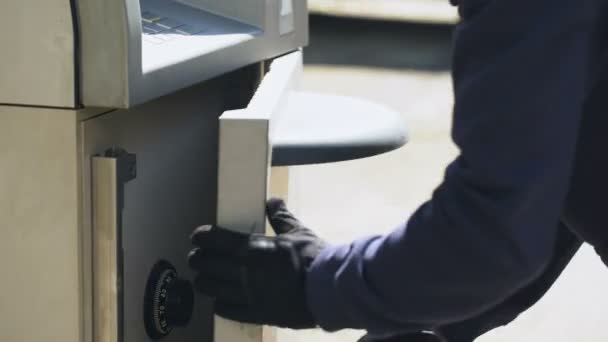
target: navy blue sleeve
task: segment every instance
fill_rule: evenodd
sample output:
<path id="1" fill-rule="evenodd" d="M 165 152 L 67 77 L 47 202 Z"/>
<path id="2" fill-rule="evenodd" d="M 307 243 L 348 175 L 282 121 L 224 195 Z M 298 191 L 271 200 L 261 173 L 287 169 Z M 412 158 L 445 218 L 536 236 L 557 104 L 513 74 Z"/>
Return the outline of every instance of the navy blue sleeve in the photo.
<path id="1" fill-rule="evenodd" d="M 581 239 L 563 222 L 558 228 L 558 232 L 550 263 L 539 277 L 491 309 L 470 319 L 441 327 L 437 330 L 450 341 L 459 342 L 470 342 L 489 331 L 512 322 L 521 314 L 537 303 L 553 285 L 578 251 L 582 243 Z M 562 223 L 565 217 L 562 213 Z"/>
<path id="2" fill-rule="evenodd" d="M 447 169 L 444 180 L 427 203 L 423 204 L 406 223 L 387 236 L 375 236 L 328 248 L 316 259 L 308 274 L 307 280 L 309 304 L 321 327 L 330 331 L 346 328 L 366 329 L 373 333 L 393 333 L 432 328 L 471 318 L 493 307 L 539 276 L 546 267 L 551 257 L 561 211 L 568 189 L 578 130 L 588 79 L 592 32 L 595 25 L 593 7 L 599 0 L 460 0 L 463 21 L 456 31 L 453 70 L 455 99 L 453 138 L 462 153 Z"/>

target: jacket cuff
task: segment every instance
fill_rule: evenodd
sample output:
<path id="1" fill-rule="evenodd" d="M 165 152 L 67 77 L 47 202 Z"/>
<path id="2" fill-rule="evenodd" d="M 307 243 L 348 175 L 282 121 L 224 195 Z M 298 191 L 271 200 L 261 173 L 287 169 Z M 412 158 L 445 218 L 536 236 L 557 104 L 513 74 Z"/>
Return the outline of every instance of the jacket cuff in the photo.
<path id="1" fill-rule="evenodd" d="M 354 326 L 354 322 L 348 314 L 342 297 L 337 290 L 336 277 L 343 262 L 347 257 L 351 247 L 347 245 L 345 246 L 331 246 L 324 249 L 315 259 L 308 271 L 306 279 L 307 299 L 309 308 L 320 327 L 324 330 L 331 332 Z"/>

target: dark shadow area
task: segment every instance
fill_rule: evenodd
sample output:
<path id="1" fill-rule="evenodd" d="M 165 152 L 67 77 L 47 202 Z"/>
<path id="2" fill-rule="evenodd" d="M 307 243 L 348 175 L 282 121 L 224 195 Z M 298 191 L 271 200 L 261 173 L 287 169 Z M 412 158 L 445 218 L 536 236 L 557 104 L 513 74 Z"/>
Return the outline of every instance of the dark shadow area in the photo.
<path id="1" fill-rule="evenodd" d="M 452 37 L 453 26 L 425 25 L 357 19 L 340 18 L 314 15 L 310 17 L 310 44 L 305 50 L 305 64 L 348 65 L 401 69 L 409 69 L 431 71 L 442 71 L 449 70 L 451 65 L 452 45 L 451 41 Z"/>

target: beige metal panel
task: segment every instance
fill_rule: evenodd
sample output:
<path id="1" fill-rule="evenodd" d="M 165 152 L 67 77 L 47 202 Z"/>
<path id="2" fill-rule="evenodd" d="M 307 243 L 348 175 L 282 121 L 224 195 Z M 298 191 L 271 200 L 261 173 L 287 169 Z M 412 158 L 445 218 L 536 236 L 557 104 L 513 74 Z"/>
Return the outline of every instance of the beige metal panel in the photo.
<path id="1" fill-rule="evenodd" d="M 119 313 L 118 302 L 118 281 L 117 266 L 119 262 L 118 257 L 118 243 L 119 239 L 117 191 L 118 187 L 116 159 L 112 158 L 94 157 L 92 163 L 93 227 L 94 283 L 94 342 L 118 342 Z"/>
<path id="2" fill-rule="evenodd" d="M 0 205 L 0 268 L 4 273 L 0 287 L 0 342 L 46 341 L 82 342 L 81 281 L 81 267 L 79 255 L 79 192 L 77 158 L 77 115 L 76 111 L 6 106 L 0 106 Z"/>
<path id="3" fill-rule="evenodd" d="M 129 106 L 129 72 L 141 70 L 141 50 L 139 12 L 139 1 L 111 0 L 78 0 L 78 16 L 81 51 L 81 58 L 82 100 L 84 104 L 105 107 L 117 107 L 124 108 Z"/>
<path id="4" fill-rule="evenodd" d="M 217 223 L 224 228 L 249 234 L 254 233 L 264 233 L 266 229 L 265 204 L 268 195 L 272 146 L 272 129 L 280 119 L 290 90 L 296 87 L 302 65 L 301 52 L 296 52 L 276 60 L 270 65 L 270 70 L 263 79 L 256 93 L 246 109 L 225 112 L 220 118 L 218 180 Z M 265 330 L 260 326 L 242 324 L 215 317 L 214 342 L 259 342 L 272 340 L 274 334 L 272 330 Z"/>
<path id="5" fill-rule="evenodd" d="M 75 79 L 74 36 L 70 0 L 2 0 L 0 6 L 0 103 L 63 107 L 75 107 Z"/>
<path id="6" fill-rule="evenodd" d="M 87 206 L 92 195 L 92 180 L 90 176 L 92 163 L 90 158 L 85 158 L 84 153 L 83 121 L 101 115 L 109 110 L 98 108 L 86 108 L 78 111 L 77 116 L 79 123 L 77 135 L 78 139 L 78 159 L 79 165 L 78 169 L 80 189 L 79 221 L 80 223 L 80 261 L 82 274 L 81 275 L 81 302 L 82 342 L 93 342 L 93 270 L 93 240 L 91 227 L 92 223 L 92 212 L 90 206 Z"/>

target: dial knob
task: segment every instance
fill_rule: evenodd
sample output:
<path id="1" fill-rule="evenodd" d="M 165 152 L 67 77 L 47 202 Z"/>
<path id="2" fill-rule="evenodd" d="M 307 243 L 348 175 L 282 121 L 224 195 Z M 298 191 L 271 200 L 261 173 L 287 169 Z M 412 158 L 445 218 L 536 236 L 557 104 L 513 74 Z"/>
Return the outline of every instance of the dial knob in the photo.
<path id="1" fill-rule="evenodd" d="M 192 315 L 193 307 L 194 295 L 192 287 L 188 281 L 178 278 L 176 278 L 173 282 L 168 285 L 167 290 L 166 310 L 167 324 L 170 326 L 182 327 L 188 324 Z"/>
<path id="2" fill-rule="evenodd" d="M 159 261 L 153 268 L 150 274 L 146 288 L 144 302 L 144 319 L 146 330 L 150 338 L 157 340 L 170 334 L 173 328 L 184 326 L 188 324 L 192 315 L 193 308 L 194 294 L 191 284 L 187 280 L 180 279 L 175 268 L 169 263 L 165 261 Z"/>

